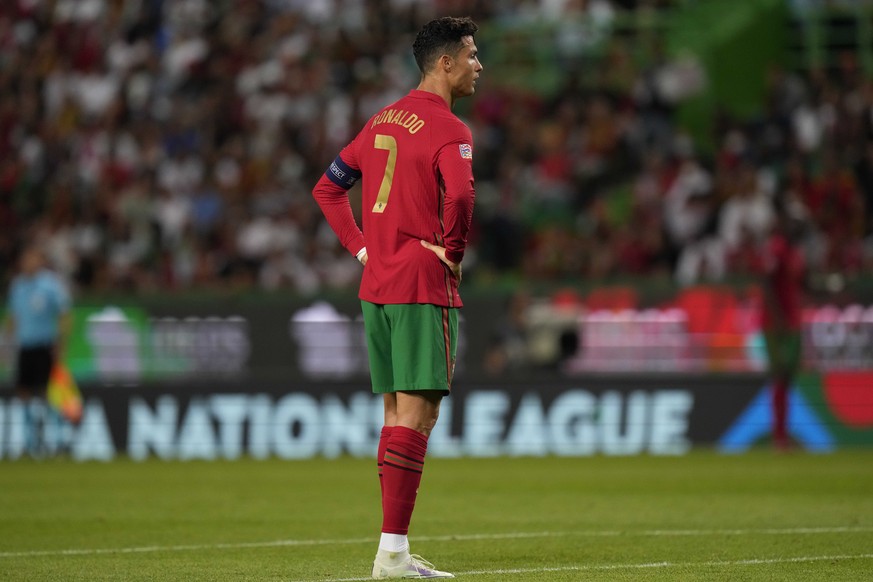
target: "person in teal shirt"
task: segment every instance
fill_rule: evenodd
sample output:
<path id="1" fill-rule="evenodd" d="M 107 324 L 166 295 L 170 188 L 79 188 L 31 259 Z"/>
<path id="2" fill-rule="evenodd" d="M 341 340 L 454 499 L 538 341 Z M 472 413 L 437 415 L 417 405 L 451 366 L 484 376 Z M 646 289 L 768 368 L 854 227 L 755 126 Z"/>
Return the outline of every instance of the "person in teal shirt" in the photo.
<path id="1" fill-rule="evenodd" d="M 50 375 L 55 362 L 63 359 L 67 339 L 71 326 L 71 299 L 65 285 L 57 275 L 45 267 L 45 259 L 40 249 L 34 246 L 24 249 L 20 259 L 20 272 L 11 282 L 7 303 L 7 316 L 6 325 L 17 351 L 15 386 L 24 408 L 24 431 L 26 451 L 32 455 L 43 453 L 46 444 L 42 440 L 46 430 L 40 430 L 39 421 L 48 422 L 45 398 Z"/>

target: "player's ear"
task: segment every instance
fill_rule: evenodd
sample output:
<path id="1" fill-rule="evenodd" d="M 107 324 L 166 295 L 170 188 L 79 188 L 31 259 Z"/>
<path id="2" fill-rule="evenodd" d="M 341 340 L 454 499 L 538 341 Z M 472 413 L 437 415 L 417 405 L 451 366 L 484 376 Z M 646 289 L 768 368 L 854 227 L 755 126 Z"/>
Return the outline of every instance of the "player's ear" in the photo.
<path id="1" fill-rule="evenodd" d="M 451 71 L 453 64 L 454 60 L 449 54 L 445 54 L 440 57 L 439 64 L 443 71 L 447 73 Z"/>

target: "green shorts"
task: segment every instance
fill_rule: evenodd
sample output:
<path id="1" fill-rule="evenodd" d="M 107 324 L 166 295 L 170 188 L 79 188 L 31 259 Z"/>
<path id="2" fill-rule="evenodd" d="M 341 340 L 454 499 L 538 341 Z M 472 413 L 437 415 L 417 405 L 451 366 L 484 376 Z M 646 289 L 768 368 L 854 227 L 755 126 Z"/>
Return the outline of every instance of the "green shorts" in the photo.
<path id="1" fill-rule="evenodd" d="M 771 373 L 778 376 L 791 375 L 795 374 L 800 367 L 802 347 L 801 332 L 797 331 L 766 331 L 764 333 L 769 363 L 769 368 Z"/>
<path id="2" fill-rule="evenodd" d="M 439 390 L 445 394 L 449 393 L 454 370 L 457 347 L 458 325 L 458 309 L 426 304 L 398 304 L 378 305 L 362 300 L 362 308 L 364 320 L 373 393 L 388 393 L 400 391 Z"/>

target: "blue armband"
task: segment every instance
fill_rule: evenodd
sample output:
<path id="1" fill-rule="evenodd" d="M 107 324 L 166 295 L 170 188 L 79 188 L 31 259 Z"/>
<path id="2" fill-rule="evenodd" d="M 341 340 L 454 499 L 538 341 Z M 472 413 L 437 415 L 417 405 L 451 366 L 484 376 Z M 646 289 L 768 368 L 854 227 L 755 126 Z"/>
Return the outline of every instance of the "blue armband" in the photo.
<path id="1" fill-rule="evenodd" d="M 346 190 L 352 187 L 362 175 L 361 171 L 352 168 L 345 163 L 339 155 L 331 164 L 325 174 L 334 184 Z"/>

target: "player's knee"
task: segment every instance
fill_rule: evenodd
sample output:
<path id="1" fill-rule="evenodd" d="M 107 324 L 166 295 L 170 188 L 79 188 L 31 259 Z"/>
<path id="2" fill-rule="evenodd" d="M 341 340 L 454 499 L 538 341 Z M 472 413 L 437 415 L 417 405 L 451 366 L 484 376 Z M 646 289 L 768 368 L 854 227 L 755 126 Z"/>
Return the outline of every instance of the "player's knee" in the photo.
<path id="1" fill-rule="evenodd" d="M 426 436 L 429 436 L 435 426 L 439 416 L 439 410 L 435 410 L 423 423 L 423 431 Z"/>
<path id="2" fill-rule="evenodd" d="M 412 429 L 428 437 L 429 437 L 435 426 L 438 419 L 438 410 L 421 417 L 410 423 Z M 401 422 L 398 424 L 405 424 Z"/>

